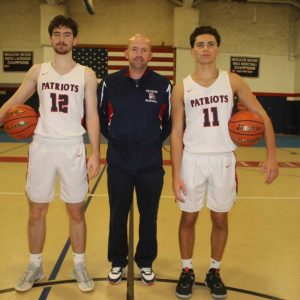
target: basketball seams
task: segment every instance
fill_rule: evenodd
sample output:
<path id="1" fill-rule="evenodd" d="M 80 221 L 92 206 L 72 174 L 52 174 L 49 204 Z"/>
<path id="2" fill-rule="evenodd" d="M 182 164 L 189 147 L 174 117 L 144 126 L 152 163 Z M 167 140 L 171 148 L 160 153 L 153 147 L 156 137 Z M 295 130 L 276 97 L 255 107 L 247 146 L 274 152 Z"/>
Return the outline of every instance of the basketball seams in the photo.
<path id="1" fill-rule="evenodd" d="M 12 137 L 16 139 L 23 139 L 31 137 L 33 134 L 38 121 L 39 114 L 31 107 L 23 104 L 24 105 L 16 105 L 11 108 L 5 113 L 3 121 L 3 125 L 4 131 Z"/>
<path id="2" fill-rule="evenodd" d="M 33 132 L 36 126 L 36 124 L 34 124 L 28 127 L 24 128 L 22 128 L 24 129 L 20 131 L 15 133 L 14 134 L 13 138 L 22 139 L 30 138 L 33 135 L 31 134 L 27 136 L 27 137 L 23 135 L 22 134 L 19 138 L 18 134 L 19 135 L 32 128 L 33 127 L 34 127 Z"/>
<path id="3" fill-rule="evenodd" d="M 4 126 L 8 123 L 12 121 L 20 119 L 20 116 L 16 116 L 15 118 L 3 121 L 3 126 Z M 23 118 L 27 118 L 25 119 L 30 118 L 37 118 L 37 115 L 27 116 L 27 115 Z"/>
<path id="4" fill-rule="evenodd" d="M 35 126 L 37 123 L 36 116 L 35 118 L 31 117 L 26 117 L 26 120 L 19 121 L 19 123 L 21 122 L 27 122 L 24 125 L 24 126 L 16 127 L 17 126 L 12 126 L 6 125 L 13 121 L 18 119 L 11 120 L 5 124 L 4 125 L 4 129 L 6 130 L 21 128 L 23 129 L 25 127 L 26 124 L 28 126 L 26 127 Z M 30 119 L 31 118 L 30 122 L 27 121 L 28 118 Z M 14 123 L 12 124 L 17 125 L 18 123 Z M 33 123 L 32 121 L 33 119 Z"/>
<path id="5" fill-rule="evenodd" d="M 242 120 L 238 120 L 234 121 L 230 120 L 230 123 L 234 124 L 235 123 L 246 122 L 250 122 L 257 123 L 261 125 L 264 125 L 264 123 L 260 121 L 249 119 L 244 119 L 241 121 Z"/>
<path id="6" fill-rule="evenodd" d="M 244 110 L 236 113 L 232 116 L 228 123 L 228 128 L 229 134 L 232 140 L 236 145 L 241 146 L 251 146 L 257 144 L 262 137 L 264 132 L 264 123 L 259 115 L 250 111 Z"/>
<path id="7" fill-rule="evenodd" d="M 230 133 L 238 134 L 242 136 L 259 136 L 257 137 L 261 138 L 261 134 L 256 133 L 250 134 L 252 133 L 246 133 L 235 131 L 229 130 Z"/>
<path id="8" fill-rule="evenodd" d="M 19 139 L 28 138 L 32 136 L 37 123 L 32 123 L 32 124 L 21 127 L 14 128 L 14 129 L 13 133 L 9 131 L 12 128 L 5 129 L 5 130 L 11 137 Z M 24 133 L 29 132 L 26 134 Z"/>

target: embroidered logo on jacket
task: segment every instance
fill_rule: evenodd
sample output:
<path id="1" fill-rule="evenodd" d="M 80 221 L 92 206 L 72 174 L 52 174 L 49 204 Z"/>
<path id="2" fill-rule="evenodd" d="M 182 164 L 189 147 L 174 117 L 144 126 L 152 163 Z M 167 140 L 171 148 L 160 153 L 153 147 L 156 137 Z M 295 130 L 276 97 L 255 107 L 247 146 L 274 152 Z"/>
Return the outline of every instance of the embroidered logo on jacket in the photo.
<path id="1" fill-rule="evenodd" d="M 145 99 L 145 102 L 149 102 L 156 103 L 158 102 L 156 98 L 156 94 L 159 92 L 156 90 L 152 90 L 146 89 L 146 93 L 148 93 L 148 98 Z"/>

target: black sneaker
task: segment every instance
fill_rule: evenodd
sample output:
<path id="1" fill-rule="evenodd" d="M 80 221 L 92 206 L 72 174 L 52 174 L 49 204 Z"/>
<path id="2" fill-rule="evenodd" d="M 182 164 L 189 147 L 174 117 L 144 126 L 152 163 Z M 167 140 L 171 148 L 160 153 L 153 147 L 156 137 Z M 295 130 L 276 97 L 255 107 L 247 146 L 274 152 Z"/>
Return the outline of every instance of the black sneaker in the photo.
<path id="1" fill-rule="evenodd" d="M 193 269 L 185 268 L 186 269 L 182 269 L 182 272 L 178 281 L 176 289 L 176 296 L 180 298 L 187 299 L 191 297 L 192 295 L 192 289 L 195 281 L 195 277 Z"/>
<path id="2" fill-rule="evenodd" d="M 205 284 L 209 289 L 210 287 L 211 294 L 214 298 L 219 299 L 225 298 L 227 295 L 227 291 L 225 286 L 221 279 L 219 272 L 219 269 L 217 269 L 211 268 L 206 275 Z"/>

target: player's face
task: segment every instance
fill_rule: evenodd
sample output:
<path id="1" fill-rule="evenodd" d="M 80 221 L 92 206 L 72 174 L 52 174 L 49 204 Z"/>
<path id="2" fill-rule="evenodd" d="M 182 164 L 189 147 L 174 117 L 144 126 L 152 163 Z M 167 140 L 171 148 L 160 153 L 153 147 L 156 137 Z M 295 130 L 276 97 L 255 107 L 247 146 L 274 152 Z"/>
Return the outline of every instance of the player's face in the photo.
<path id="1" fill-rule="evenodd" d="M 72 51 L 73 46 L 77 45 L 76 44 L 76 38 L 74 38 L 71 28 L 62 27 L 56 28 L 54 28 L 51 38 L 51 44 L 54 50 L 57 54 L 66 54 Z"/>
<path id="2" fill-rule="evenodd" d="M 192 48 L 192 55 L 196 61 L 203 64 L 207 64 L 214 63 L 219 52 L 219 47 L 217 46 L 217 42 L 214 36 L 210 34 L 204 34 L 197 36 L 194 44 L 194 48 Z"/>
<path id="3" fill-rule="evenodd" d="M 147 67 L 148 63 L 151 58 L 151 46 L 149 40 L 148 40 L 144 38 L 138 38 L 131 40 L 129 43 L 128 48 L 125 52 L 125 55 L 129 62 L 129 64 L 132 68 L 137 69 L 144 69 Z"/>

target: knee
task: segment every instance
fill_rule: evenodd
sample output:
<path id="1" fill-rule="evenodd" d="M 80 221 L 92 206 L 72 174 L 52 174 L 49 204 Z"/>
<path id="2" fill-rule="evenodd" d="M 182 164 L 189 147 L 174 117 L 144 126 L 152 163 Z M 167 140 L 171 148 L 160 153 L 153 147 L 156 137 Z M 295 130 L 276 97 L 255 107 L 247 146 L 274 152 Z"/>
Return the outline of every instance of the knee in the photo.
<path id="1" fill-rule="evenodd" d="M 45 219 L 45 218 L 47 211 L 47 207 L 40 207 L 42 208 L 38 208 L 30 209 L 29 220 L 30 223 L 35 223 Z"/>
<path id="2" fill-rule="evenodd" d="M 221 216 L 219 217 L 214 217 L 212 220 L 212 224 L 214 229 L 220 231 L 228 230 L 228 221 L 226 216 Z"/>
<path id="3" fill-rule="evenodd" d="M 142 212 L 140 212 L 140 223 L 145 224 L 150 224 L 148 225 L 152 224 L 155 225 L 157 221 L 157 212 L 151 212 L 153 213 L 146 212 L 148 213 Z"/>
<path id="4" fill-rule="evenodd" d="M 194 228 L 195 225 L 197 220 L 197 216 L 196 216 L 192 214 L 182 214 L 180 222 L 180 228 L 185 229 L 190 229 Z"/>
<path id="5" fill-rule="evenodd" d="M 85 211 L 84 207 L 84 203 L 79 203 L 77 204 L 67 204 L 66 206 L 69 217 L 70 222 L 74 222 L 79 223 L 83 221 L 84 221 L 84 215 Z"/>
<path id="6" fill-rule="evenodd" d="M 69 217 L 71 221 L 78 223 L 82 222 L 83 220 L 84 222 L 84 212 L 80 210 L 76 211 L 73 211 L 69 213 Z"/>
<path id="7" fill-rule="evenodd" d="M 128 214 L 125 214 L 120 211 L 115 211 L 110 213 L 110 218 L 109 223 L 110 221 L 110 226 L 125 227 L 127 227 L 128 219 Z"/>

